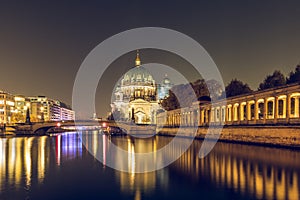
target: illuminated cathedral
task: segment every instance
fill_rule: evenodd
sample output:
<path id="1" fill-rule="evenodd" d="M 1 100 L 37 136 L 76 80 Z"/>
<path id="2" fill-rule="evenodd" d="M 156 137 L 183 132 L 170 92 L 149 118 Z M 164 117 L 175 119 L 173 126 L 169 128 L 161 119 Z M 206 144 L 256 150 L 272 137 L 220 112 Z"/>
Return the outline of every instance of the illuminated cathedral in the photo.
<path id="1" fill-rule="evenodd" d="M 137 52 L 135 63 L 135 67 L 129 70 L 122 78 L 119 84 L 115 89 L 113 102 L 111 105 L 112 109 L 112 113 L 115 120 L 126 121 L 133 121 L 138 124 L 156 124 L 156 112 L 159 108 L 158 98 L 157 91 L 157 86 L 152 76 L 145 67 L 142 66 L 138 50 Z"/>

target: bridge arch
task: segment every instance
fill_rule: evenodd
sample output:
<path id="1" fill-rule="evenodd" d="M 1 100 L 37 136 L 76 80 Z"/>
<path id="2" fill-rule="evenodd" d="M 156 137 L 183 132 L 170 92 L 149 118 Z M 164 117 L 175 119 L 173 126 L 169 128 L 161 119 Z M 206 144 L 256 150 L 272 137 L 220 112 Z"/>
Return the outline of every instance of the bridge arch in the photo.
<path id="1" fill-rule="evenodd" d="M 47 133 L 49 129 L 57 127 L 55 126 L 43 126 L 41 127 L 37 127 L 37 128 L 32 130 L 33 133 L 36 134 L 43 134 Z"/>

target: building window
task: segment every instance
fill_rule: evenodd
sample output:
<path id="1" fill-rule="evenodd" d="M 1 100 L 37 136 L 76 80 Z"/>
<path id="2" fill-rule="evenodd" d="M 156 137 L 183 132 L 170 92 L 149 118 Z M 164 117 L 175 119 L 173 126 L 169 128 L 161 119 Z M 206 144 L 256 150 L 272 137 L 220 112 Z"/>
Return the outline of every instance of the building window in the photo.
<path id="1" fill-rule="evenodd" d="M 291 113 L 290 114 L 294 115 L 295 113 L 295 98 L 291 98 Z"/>
<path id="2" fill-rule="evenodd" d="M 251 116 L 250 117 L 252 121 L 255 117 L 255 104 L 251 104 L 250 107 L 251 112 Z"/>
<path id="3" fill-rule="evenodd" d="M 258 115 L 259 119 L 263 119 L 264 117 L 264 103 L 262 102 L 258 104 Z"/>
<path id="4" fill-rule="evenodd" d="M 222 121 L 225 122 L 225 108 L 222 108 Z"/>
<path id="5" fill-rule="evenodd" d="M 268 116 L 272 116 L 273 114 L 273 101 L 269 101 L 267 105 L 268 105 Z"/>
<path id="6" fill-rule="evenodd" d="M 245 105 L 243 105 L 243 119 L 241 120 L 246 120 L 247 118 L 247 106 Z"/>
<path id="7" fill-rule="evenodd" d="M 284 105 L 284 101 L 281 99 L 279 100 L 278 101 L 278 115 L 283 115 L 283 113 L 284 107 L 283 109 Z"/>

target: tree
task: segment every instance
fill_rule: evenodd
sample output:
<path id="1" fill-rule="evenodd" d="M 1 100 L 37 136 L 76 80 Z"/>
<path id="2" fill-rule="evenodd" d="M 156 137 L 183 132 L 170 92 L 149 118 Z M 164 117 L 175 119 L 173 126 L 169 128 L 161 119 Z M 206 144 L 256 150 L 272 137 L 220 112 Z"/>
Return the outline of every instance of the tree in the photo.
<path id="1" fill-rule="evenodd" d="M 25 123 L 27 124 L 31 124 L 31 120 L 29 108 L 27 108 L 26 112 Z"/>
<path id="2" fill-rule="evenodd" d="M 199 79 L 197 80 L 191 84 L 194 90 L 197 97 L 205 96 L 209 96 L 209 93 L 207 85 L 204 79 Z"/>
<path id="3" fill-rule="evenodd" d="M 214 80 L 210 80 L 206 81 L 203 79 L 199 79 L 194 82 L 186 84 L 184 84 L 176 85 L 172 87 L 171 91 L 169 91 L 169 97 L 163 100 L 161 104 L 164 109 L 167 110 L 173 110 L 179 108 L 191 106 L 193 102 L 197 100 L 200 97 L 205 96 L 209 96 L 213 98 L 211 99 L 218 99 L 222 93 L 222 89 L 221 85 L 218 81 Z M 195 94 L 197 99 L 191 98 L 188 97 L 194 97 L 194 94 Z M 177 99 L 175 94 L 180 95 Z M 180 106 L 178 100 L 181 98 Z M 191 91 L 191 87 L 192 89 L 194 91 Z M 194 93 L 193 95 L 192 92 L 194 92 Z M 212 94 L 209 93 L 212 92 Z"/>
<path id="4" fill-rule="evenodd" d="M 225 90 L 226 92 L 226 96 L 229 97 L 245 94 L 250 93 L 252 92 L 251 88 L 246 84 L 239 80 L 235 79 L 234 79 L 226 86 Z"/>
<path id="5" fill-rule="evenodd" d="M 287 84 L 290 84 L 300 82 L 300 64 L 296 66 L 295 71 L 290 72 L 289 76 L 286 81 Z"/>
<path id="6" fill-rule="evenodd" d="M 261 83 L 260 84 L 258 90 L 263 90 L 276 87 L 281 86 L 286 84 L 286 79 L 284 75 L 278 70 L 275 70 L 272 75 L 267 75 L 263 82 Z"/>
<path id="7" fill-rule="evenodd" d="M 212 79 L 213 80 L 210 80 L 206 81 L 207 89 L 208 87 L 207 95 L 203 94 L 205 95 L 198 96 L 198 98 L 202 96 L 209 96 L 212 100 L 216 100 L 221 98 L 223 93 L 224 92 L 221 84 L 217 81 Z"/>
<path id="8" fill-rule="evenodd" d="M 169 91 L 169 96 L 163 100 L 161 104 L 164 109 L 168 111 L 171 110 L 173 110 L 179 108 L 179 104 L 178 100 L 175 95 L 172 91 Z"/>
<path id="9" fill-rule="evenodd" d="M 120 111 L 116 110 L 114 110 L 108 117 L 107 119 L 110 120 L 117 120 L 115 121 L 121 120 L 123 116 L 122 115 Z"/>

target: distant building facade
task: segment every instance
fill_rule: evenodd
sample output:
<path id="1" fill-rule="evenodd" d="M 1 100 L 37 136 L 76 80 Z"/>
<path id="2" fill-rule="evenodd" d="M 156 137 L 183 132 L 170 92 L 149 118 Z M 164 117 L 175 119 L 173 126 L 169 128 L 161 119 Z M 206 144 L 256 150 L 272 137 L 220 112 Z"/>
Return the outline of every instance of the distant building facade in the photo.
<path id="1" fill-rule="evenodd" d="M 65 105 L 65 104 L 59 101 L 51 99 L 47 97 L 43 96 L 37 96 L 33 97 L 29 97 L 29 99 L 31 107 L 31 114 L 32 120 L 41 121 L 51 121 L 74 120 L 75 116 L 75 114 L 73 110 Z"/>
<path id="2" fill-rule="evenodd" d="M 11 94 L 3 91 L 0 91 L 0 124 L 12 123 L 12 116 L 15 111 L 14 107 L 15 105 L 14 95 Z"/>
<path id="3" fill-rule="evenodd" d="M 53 121 L 74 120 L 75 114 L 73 110 L 68 106 L 62 102 L 55 100 L 49 98 L 44 96 L 28 97 L 21 95 L 14 95 L 4 91 L 0 91 L 0 124 L 19 123 L 24 123 L 26 119 L 26 115 L 28 108 L 32 122 Z"/>
<path id="4" fill-rule="evenodd" d="M 168 97 L 169 95 L 169 91 L 174 85 L 167 76 L 167 74 L 166 74 L 164 79 L 162 80 L 161 84 L 158 85 L 158 99 L 161 100 L 162 100 Z"/>
<path id="5" fill-rule="evenodd" d="M 28 98 L 22 95 L 15 95 L 14 98 L 15 107 L 15 111 L 13 117 L 13 122 L 19 122 L 17 123 L 24 122 L 26 118 L 27 109 L 30 109 L 30 102 Z"/>

